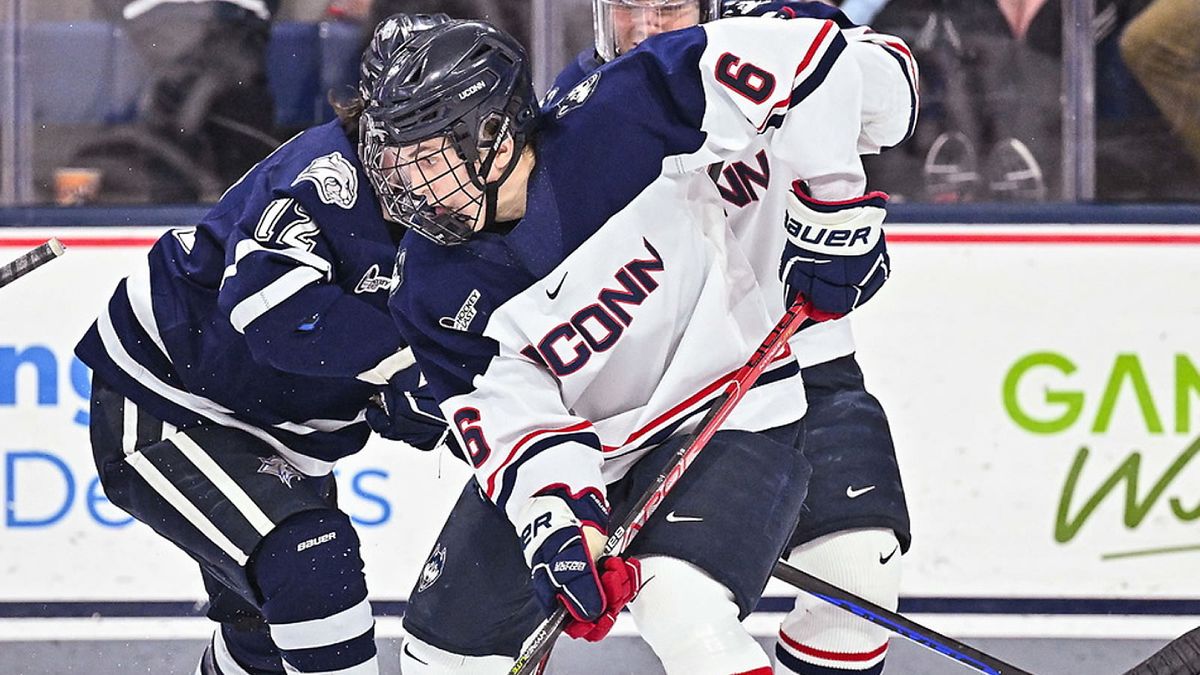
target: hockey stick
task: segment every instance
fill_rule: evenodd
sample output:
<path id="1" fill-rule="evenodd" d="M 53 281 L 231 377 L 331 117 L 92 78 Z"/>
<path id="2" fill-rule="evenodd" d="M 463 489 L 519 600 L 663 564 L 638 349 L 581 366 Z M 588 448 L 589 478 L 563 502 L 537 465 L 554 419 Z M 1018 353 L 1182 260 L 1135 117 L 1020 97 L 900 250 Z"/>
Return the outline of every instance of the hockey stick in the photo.
<path id="1" fill-rule="evenodd" d="M 781 559 L 773 570 L 773 576 L 810 594 L 900 635 L 980 672 L 995 675 L 1033 675 L 1028 672 L 926 627 L 898 614 L 802 571 Z M 1150 675 L 1150 670 L 1136 675 Z M 1177 675 L 1173 671 L 1162 675 Z"/>
<path id="2" fill-rule="evenodd" d="M 734 375 L 722 394 L 716 398 L 689 441 L 682 445 L 655 480 L 641 496 L 622 523 L 609 537 L 599 557 L 623 552 L 688 468 L 738 403 L 766 368 L 786 348 L 788 340 L 808 316 L 806 300 L 800 299 L 790 307 L 756 351 Z M 564 628 L 567 620 L 567 612 L 561 604 L 540 626 L 509 672 L 512 675 L 528 675 L 532 673 Z"/>
<path id="3" fill-rule="evenodd" d="M 1124 675 L 1200 675 L 1200 626 L 1182 635 L 1130 670 Z"/>
<path id="4" fill-rule="evenodd" d="M 14 260 L 0 267 L 0 287 L 5 286 L 46 263 L 62 255 L 65 251 L 65 247 L 55 237 L 23 254 Z"/>

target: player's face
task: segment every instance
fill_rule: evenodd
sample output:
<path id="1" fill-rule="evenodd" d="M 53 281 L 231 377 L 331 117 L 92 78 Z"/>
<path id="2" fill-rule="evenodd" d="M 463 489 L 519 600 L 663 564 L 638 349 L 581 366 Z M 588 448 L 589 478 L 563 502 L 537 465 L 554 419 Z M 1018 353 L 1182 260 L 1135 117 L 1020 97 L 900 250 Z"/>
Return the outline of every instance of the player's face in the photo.
<path id="1" fill-rule="evenodd" d="M 412 145 L 398 148 L 388 147 L 383 150 L 383 162 L 385 166 L 397 167 L 387 177 L 389 184 L 396 188 L 406 190 L 415 197 L 424 199 L 436 216 L 453 215 L 470 223 L 472 230 L 477 231 L 482 228 L 484 216 L 482 191 L 473 182 L 465 162 L 460 158 L 447 139 L 440 137 Z"/>
<path id="2" fill-rule="evenodd" d="M 638 2 L 638 0 L 628 0 L 614 3 L 610 7 L 617 46 L 617 53 L 622 54 L 628 52 L 650 37 L 661 33 L 697 25 L 700 21 L 700 8 L 697 0 L 682 0 L 671 2 Z"/>

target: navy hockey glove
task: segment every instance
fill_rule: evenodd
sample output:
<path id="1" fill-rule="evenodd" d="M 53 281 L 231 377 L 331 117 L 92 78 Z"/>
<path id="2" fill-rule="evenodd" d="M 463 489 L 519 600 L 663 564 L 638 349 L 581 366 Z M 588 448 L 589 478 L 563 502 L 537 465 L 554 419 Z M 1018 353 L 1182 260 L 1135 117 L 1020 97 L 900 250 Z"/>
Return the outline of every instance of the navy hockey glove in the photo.
<path id="1" fill-rule="evenodd" d="M 785 303 L 789 305 L 801 294 L 811 303 L 810 315 L 816 322 L 841 317 L 869 300 L 888 279 L 890 264 L 882 225 L 886 212 L 887 195 L 881 192 L 873 192 L 857 199 L 835 202 L 823 202 L 808 196 L 801 180 L 794 183 L 788 199 L 785 227 L 788 239 L 782 256 L 779 275 L 785 286 Z"/>
<path id="2" fill-rule="evenodd" d="M 461 451 L 455 452 L 456 446 L 447 432 L 447 427 L 437 403 L 425 385 L 408 392 L 394 378 L 389 385 L 381 389 L 372 399 L 365 412 L 366 420 L 371 429 L 381 436 L 390 440 L 402 441 L 421 450 L 433 450 L 445 439 L 451 446 L 451 451 L 460 456 Z"/>
<path id="3" fill-rule="evenodd" d="M 636 560 L 614 557 L 604 558 L 598 566 L 589 553 L 583 527 L 594 527 L 602 534 L 606 532 L 609 518 L 608 510 L 597 490 L 586 490 L 576 497 L 559 487 L 544 490 L 533 497 L 523 510 L 517 526 L 526 560 L 530 568 L 535 595 L 549 614 L 561 602 L 571 617 L 564 630 L 573 637 L 594 641 L 602 639 L 611 628 L 619 611 L 633 598 L 640 587 L 640 565 Z"/>

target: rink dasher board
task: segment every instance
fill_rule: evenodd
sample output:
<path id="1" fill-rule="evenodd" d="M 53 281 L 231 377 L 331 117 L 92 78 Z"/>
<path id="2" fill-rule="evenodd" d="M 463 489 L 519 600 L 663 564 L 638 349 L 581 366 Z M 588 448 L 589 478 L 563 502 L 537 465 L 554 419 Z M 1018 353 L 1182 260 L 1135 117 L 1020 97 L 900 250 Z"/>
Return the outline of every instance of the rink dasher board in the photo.
<path id="1" fill-rule="evenodd" d="M 1191 291 L 1199 286 L 1200 226 L 901 225 L 890 228 L 893 279 L 854 319 L 860 359 L 869 386 L 889 412 L 914 523 L 914 547 L 904 559 L 904 595 L 959 598 L 1059 598 L 1187 601 L 1200 599 L 1200 588 L 1188 583 L 1198 552 L 1191 534 L 1200 470 L 1186 454 L 1200 431 L 1200 403 L 1189 367 L 1200 364 L 1194 337 L 1200 333 L 1200 302 Z M 0 262 L 57 235 L 69 247 L 67 256 L 0 291 L 0 474 L 6 507 L 0 531 L 0 603 L 87 601 L 153 602 L 201 597 L 200 583 L 188 558 L 139 525 L 119 525 L 122 517 L 95 489 L 84 425 L 86 376 L 72 366 L 71 348 L 123 275 L 134 268 L 161 230 L 150 228 L 0 229 Z M 373 599 L 404 600 L 467 473 L 451 458 L 377 442 L 340 465 L 344 506 L 359 525 Z M 1036 636 L 1077 625 L 1096 637 L 1169 637 L 1194 620 L 1168 616 L 1094 617 L 1050 614 L 1047 627 L 1025 614 L 917 614 L 953 635 Z M 1084 518 L 1083 506 L 1111 476 L 1127 468 L 1135 452 L 1140 460 L 1134 513 L 1124 508 L 1126 481 L 1119 484 Z M 10 622 L 77 621 L 73 619 L 3 619 L 2 640 Z M 952 615 L 967 617 L 950 627 L 937 623 Z"/>

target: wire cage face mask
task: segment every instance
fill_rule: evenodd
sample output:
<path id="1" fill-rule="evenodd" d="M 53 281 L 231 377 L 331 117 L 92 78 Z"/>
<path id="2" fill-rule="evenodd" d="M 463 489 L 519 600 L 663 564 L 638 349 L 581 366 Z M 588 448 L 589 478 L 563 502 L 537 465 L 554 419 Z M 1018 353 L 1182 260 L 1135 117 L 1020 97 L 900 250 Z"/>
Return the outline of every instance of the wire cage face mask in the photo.
<path id="1" fill-rule="evenodd" d="M 401 146 L 388 143 L 387 135 L 375 127 L 369 116 L 364 116 L 365 126 L 361 151 L 363 163 L 386 218 L 411 229 L 441 245 L 457 245 L 465 242 L 484 224 L 486 203 L 484 183 L 474 161 L 463 157 L 451 133 L 415 143 Z"/>
<path id="2" fill-rule="evenodd" d="M 717 18 L 719 14 L 720 0 L 593 0 L 593 14 L 596 51 L 604 61 L 611 61 L 621 54 L 628 52 L 649 37 L 665 32 L 685 28 Z"/>

